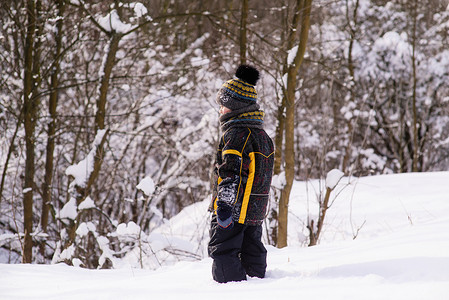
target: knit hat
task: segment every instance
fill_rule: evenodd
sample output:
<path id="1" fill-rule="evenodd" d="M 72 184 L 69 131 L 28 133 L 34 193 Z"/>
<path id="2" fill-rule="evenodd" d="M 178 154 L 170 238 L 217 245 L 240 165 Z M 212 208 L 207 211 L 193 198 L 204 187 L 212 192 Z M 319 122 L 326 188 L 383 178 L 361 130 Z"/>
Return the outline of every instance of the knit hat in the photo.
<path id="1" fill-rule="evenodd" d="M 255 86 L 259 78 L 259 71 L 255 68 L 251 66 L 247 65 L 240 65 L 237 69 L 235 73 L 236 78 L 229 80 L 224 83 L 220 89 L 217 94 L 217 103 L 226 107 L 232 110 L 238 110 L 244 108 L 244 107 L 253 105 L 257 103 L 257 94 Z"/>

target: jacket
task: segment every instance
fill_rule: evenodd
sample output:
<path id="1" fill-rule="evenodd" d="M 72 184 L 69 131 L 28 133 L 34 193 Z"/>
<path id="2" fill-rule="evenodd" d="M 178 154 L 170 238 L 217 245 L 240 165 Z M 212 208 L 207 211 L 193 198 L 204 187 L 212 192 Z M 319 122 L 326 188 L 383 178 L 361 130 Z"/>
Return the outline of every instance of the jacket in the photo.
<path id="1" fill-rule="evenodd" d="M 272 140 L 262 128 L 245 126 L 232 126 L 223 133 L 217 151 L 214 171 L 216 179 L 211 210 L 216 211 L 217 207 L 217 201 L 222 201 L 233 208 L 233 221 L 247 225 L 260 225 L 265 218 L 267 211 L 274 161 L 274 146 Z"/>

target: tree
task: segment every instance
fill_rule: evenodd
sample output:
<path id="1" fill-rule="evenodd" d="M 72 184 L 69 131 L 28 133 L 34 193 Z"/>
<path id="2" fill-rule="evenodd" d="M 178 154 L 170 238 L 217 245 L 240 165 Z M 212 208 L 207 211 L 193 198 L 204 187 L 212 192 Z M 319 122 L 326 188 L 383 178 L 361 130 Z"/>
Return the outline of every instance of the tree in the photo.
<path id="1" fill-rule="evenodd" d="M 417 30 L 418 14 L 417 10 L 418 2 L 414 0 L 411 7 L 412 27 L 411 38 L 412 52 L 411 56 L 412 62 L 412 106 L 413 126 L 412 124 L 413 132 L 413 143 L 412 166 L 412 172 L 418 172 L 418 161 L 421 150 L 419 144 L 418 129 L 418 125 L 417 100 L 417 76 L 416 72 L 417 66 L 416 56 L 417 38 Z"/>
<path id="2" fill-rule="evenodd" d="M 48 110 L 50 118 L 47 129 L 47 138 L 46 153 L 45 168 L 44 181 L 42 185 L 42 211 L 40 224 L 43 232 L 47 234 L 47 230 L 49 219 L 49 212 L 52 205 L 52 187 L 54 168 L 54 160 L 55 138 L 57 127 L 57 112 L 59 88 L 60 88 L 59 80 L 60 64 L 62 52 L 63 26 L 63 20 L 66 3 L 62 0 L 58 0 L 57 3 L 58 14 L 57 12 L 58 20 L 56 21 L 55 44 L 53 65 L 51 67 L 49 99 Z M 40 247 L 40 252 L 43 258 L 46 256 L 45 249 L 45 241 L 42 241 Z"/>
<path id="3" fill-rule="evenodd" d="M 294 15 L 287 41 L 288 54 L 284 62 L 284 67 L 286 79 L 286 85 L 283 92 L 283 100 L 281 104 L 280 110 L 285 109 L 285 148 L 281 149 L 280 145 L 276 145 L 278 151 L 283 151 L 285 156 L 285 173 L 286 183 L 282 190 L 279 202 L 279 214 L 278 216 L 279 224 L 277 240 L 277 245 L 280 249 L 287 245 L 288 204 L 295 173 L 295 152 L 294 145 L 295 117 L 295 95 L 297 84 L 297 75 L 305 54 L 310 24 L 310 15 L 312 4 L 312 0 L 297 0 L 295 6 Z M 301 24 L 300 33 L 298 38 L 296 32 L 299 24 Z M 278 116 L 284 115 L 279 113 Z M 278 124 L 282 124 L 279 120 Z M 275 159 L 279 159 L 278 155 Z"/>
<path id="4" fill-rule="evenodd" d="M 112 72 L 112 70 L 116 63 L 116 55 L 119 48 L 119 43 L 123 37 L 135 31 L 139 26 L 134 27 L 128 26 L 121 27 L 120 12 L 121 8 L 117 5 L 109 12 L 102 25 L 93 17 L 85 6 L 81 3 L 80 7 L 90 18 L 94 25 L 101 31 L 107 35 L 109 42 L 104 55 L 103 64 L 101 67 L 99 83 L 99 92 L 96 104 L 95 124 L 96 140 L 94 144 L 93 166 L 84 182 L 80 183 L 75 183 L 72 188 L 73 198 L 76 202 L 76 208 L 87 198 L 92 187 L 98 178 L 103 160 L 104 154 L 104 146 L 108 138 L 109 130 L 105 130 L 105 122 L 107 98 Z M 67 250 L 75 241 L 77 228 L 82 221 L 82 211 L 75 218 L 68 221 L 67 232 L 63 239 L 62 248 Z M 70 263 L 72 261 L 66 260 Z"/>
<path id="5" fill-rule="evenodd" d="M 333 169 L 327 174 L 325 183 L 326 189 L 325 195 L 323 199 L 318 199 L 319 205 L 318 220 L 310 219 L 308 221 L 307 228 L 309 231 L 309 246 L 317 245 L 322 229 L 323 229 L 326 213 L 329 208 L 331 204 L 329 203 L 330 199 L 331 192 L 334 190 L 338 183 L 344 175 L 341 171 L 337 169 Z"/>
<path id="6" fill-rule="evenodd" d="M 186 206 L 206 198 L 210 191 L 210 173 L 214 150 L 219 135 L 216 90 L 241 61 L 255 65 L 262 75 L 257 87 L 260 103 L 266 114 L 265 128 L 276 140 L 276 174 L 299 180 L 321 178 L 327 170 L 337 168 L 356 176 L 418 170 L 445 170 L 449 164 L 448 47 L 449 13 L 443 0 L 431 0 L 426 6 L 412 1 L 325 1 L 320 3 L 310 25 L 305 56 L 305 20 L 309 1 L 284 0 L 180 1 L 131 2 L 103 1 L 23 1 L 3 0 L 0 5 L 0 15 L 4 23 L 0 28 L 0 163 L 2 169 L 0 187 L 0 259 L 17 263 L 33 243 L 39 243 L 41 255 L 32 255 L 31 262 L 49 263 L 59 242 L 61 251 L 71 243 L 74 253 L 61 258 L 89 268 L 110 267 L 144 240 L 134 241 L 132 246 L 115 235 L 119 224 L 137 224 L 143 239 Z M 267 230 L 271 244 L 276 244 L 277 234 L 285 231 L 288 212 L 287 186 L 278 185 L 275 192 L 283 191 L 283 203 L 272 203 Z M 76 182 L 66 171 L 87 157 L 93 164 L 84 184 Z M 148 176 L 154 183 L 154 192 L 144 196 L 136 186 Z M 150 245 L 141 248 L 141 257 L 152 257 Z M 76 215 L 67 219 L 69 203 Z M 282 225 L 279 231 L 275 220 L 282 214 Z M 25 9 L 28 4 L 35 5 L 34 10 Z M 304 219 L 304 233 L 310 224 Z"/>
<path id="7" fill-rule="evenodd" d="M 23 263 L 32 263 L 32 253 L 33 241 L 31 235 L 33 231 L 33 190 L 35 187 L 34 177 L 35 171 L 35 131 L 40 99 L 37 90 L 40 78 L 39 77 L 39 56 L 40 46 L 39 42 L 40 38 L 39 35 L 41 27 L 39 23 L 39 16 L 41 4 L 39 0 L 27 0 L 27 26 L 25 46 L 24 67 L 24 76 L 23 109 L 26 149 L 26 161 L 24 173 L 24 190 L 23 194 L 24 228 L 23 257 Z"/>
<path id="8" fill-rule="evenodd" d="M 246 62 L 247 42 L 247 28 L 248 8 L 248 1 L 250 0 L 242 0 L 241 16 L 240 27 L 240 64 L 245 64 Z"/>

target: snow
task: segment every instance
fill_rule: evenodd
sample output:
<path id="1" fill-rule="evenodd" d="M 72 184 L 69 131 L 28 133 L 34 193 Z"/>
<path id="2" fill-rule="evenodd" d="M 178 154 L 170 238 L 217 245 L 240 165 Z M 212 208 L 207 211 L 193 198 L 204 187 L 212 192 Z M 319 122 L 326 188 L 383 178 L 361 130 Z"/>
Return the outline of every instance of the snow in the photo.
<path id="1" fill-rule="evenodd" d="M 298 48 L 299 46 L 297 45 L 295 46 L 291 49 L 286 52 L 288 52 L 287 63 L 290 67 L 293 64 L 294 60 L 297 55 Z"/>
<path id="2" fill-rule="evenodd" d="M 117 230 L 116 231 L 118 235 L 123 236 L 138 236 L 140 233 L 140 227 L 135 223 L 131 221 L 128 224 L 122 223 L 117 226 Z"/>
<path id="3" fill-rule="evenodd" d="M 94 202 L 89 196 L 82 202 L 81 202 L 79 206 L 77 206 L 76 201 L 76 199 L 72 197 L 63 207 L 59 212 L 58 214 L 58 218 L 63 219 L 70 219 L 75 220 L 78 214 L 78 211 L 86 209 L 94 208 L 96 207 Z"/>
<path id="4" fill-rule="evenodd" d="M 98 24 L 101 26 L 107 31 L 112 32 L 110 31 L 115 31 L 119 33 L 126 33 L 131 30 L 133 29 L 133 25 L 124 23 L 121 21 L 119 16 L 116 10 L 114 9 L 109 13 L 105 16 L 97 19 Z M 140 5 L 138 9 L 142 9 Z"/>
<path id="5" fill-rule="evenodd" d="M 77 235 L 78 235 L 81 237 L 88 236 L 86 235 L 90 232 L 95 232 L 96 229 L 94 224 L 92 222 L 88 222 L 86 223 L 84 222 L 80 224 L 76 231 Z"/>
<path id="6" fill-rule="evenodd" d="M 143 178 L 136 187 L 136 188 L 140 190 L 147 196 L 149 196 L 153 194 L 155 190 L 155 185 L 153 179 L 148 176 L 147 176 Z"/>
<path id="7" fill-rule="evenodd" d="M 23 189 L 22 193 L 25 194 L 32 191 L 32 188 L 27 188 Z"/>
<path id="8" fill-rule="evenodd" d="M 345 174 L 341 171 L 337 169 L 332 169 L 334 170 L 329 171 L 326 178 L 326 187 L 332 190 L 333 190 L 344 175 Z"/>
<path id="9" fill-rule="evenodd" d="M 82 201 L 78 207 L 79 210 L 90 209 L 90 208 L 94 208 L 96 207 L 94 202 L 88 195 L 85 200 L 83 202 Z"/>
<path id="10" fill-rule="evenodd" d="M 98 130 L 97 134 L 93 143 L 93 147 L 86 157 L 78 163 L 74 165 L 69 166 L 66 170 L 65 174 L 74 178 L 73 182 L 70 184 L 72 188 L 74 184 L 79 186 L 84 187 L 94 167 L 94 158 L 96 153 L 97 147 L 101 142 L 106 131 L 107 130 Z"/>
<path id="11" fill-rule="evenodd" d="M 147 8 L 141 3 L 137 2 L 138 3 L 134 3 L 134 10 L 136 17 L 141 17 L 147 14 L 148 12 Z"/>
<path id="12" fill-rule="evenodd" d="M 411 61 L 412 46 L 408 42 L 408 36 L 404 33 L 399 34 L 399 33 L 393 31 L 389 31 L 375 41 L 371 49 L 372 53 L 369 53 L 368 58 L 364 61 L 367 65 L 361 69 L 362 74 L 369 74 L 374 78 L 381 76 L 388 79 L 403 76 L 403 73 L 411 69 L 410 65 Z"/>
<path id="13" fill-rule="evenodd" d="M 448 299 L 449 283 L 449 189 L 448 182 L 449 172 L 397 174 L 357 178 L 353 177 L 340 177 L 340 172 L 332 171 L 329 179 L 294 183 L 290 200 L 289 225 L 289 246 L 280 250 L 268 245 L 268 266 L 266 279 L 249 278 L 246 282 L 219 284 L 211 279 L 211 259 L 205 256 L 208 227 L 207 199 L 192 205 L 151 233 L 149 240 L 157 251 L 164 248 L 168 240 L 177 241 L 175 246 L 185 249 L 198 248 L 203 258 L 198 260 L 180 261 L 151 270 L 122 265 L 120 269 L 106 270 L 89 270 L 77 267 L 70 267 L 63 264 L 49 265 L 0 264 L 0 299 L 198 299 L 215 298 L 218 294 L 220 298 L 267 299 L 362 299 L 366 300 L 391 299 L 397 300 Z M 337 179 L 337 183 L 331 195 L 332 205 L 328 210 L 320 244 L 313 247 L 306 247 L 298 237 L 306 235 L 307 231 L 305 227 L 308 213 L 318 212 L 316 197 L 328 183 Z M 119 225 L 117 231 L 126 235 L 137 235 L 140 229 L 134 222 Z M 86 234 L 92 225 L 87 223 L 79 226 Z M 104 257 L 110 257 L 106 238 L 104 244 Z M 145 253 L 146 260 L 151 257 L 151 253 Z"/>
<path id="14" fill-rule="evenodd" d="M 72 197 L 63 207 L 59 212 L 59 218 L 62 219 L 72 219 L 72 220 L 76 219 L 77 215 L 77 210 L 76 199 Z"/>
<path id="15" fill-rule="evenodd" d="M 60 253 L 59 258 L 61 261 L 64 260 L 70 260 L 73 255 L 75 251 L 75 249 L 74 245 L 70 245 L 67 249 L 65 249 Z"/>
<path id="16" fill-rule="evenodd" d="M 286 184 L 286 180 L 285 173 L 284 171 L 277 175 L 274 175 L 272 179 L 272 187 L 276 188 L 281 190 Z"/>

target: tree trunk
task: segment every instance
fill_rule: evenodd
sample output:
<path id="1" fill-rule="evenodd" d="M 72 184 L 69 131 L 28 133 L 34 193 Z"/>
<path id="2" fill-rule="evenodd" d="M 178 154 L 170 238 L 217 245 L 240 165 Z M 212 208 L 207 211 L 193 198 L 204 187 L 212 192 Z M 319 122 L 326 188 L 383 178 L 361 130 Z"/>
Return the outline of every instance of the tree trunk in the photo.
<path id="1" fill-rule="evenodd" d="M 275 150 L 276 148 L 274 163 L 274 174 L 278 176 L 281 172 L 282 159 L 284 135 L 285 121 L 285 96 L 284 96 L 281 101 L 278 107 L 277 117 L 277 121 L 275 134 Z"/>
<path id="2" fill-rule="evenodd" d="M 3 167 L 2 176 L 0 184 L 0 206 L 3 198 L 4 185 L 6 178 L 9 162 L 13 153 L 13 150 L 15 146 L 15 140 L 17 136 L 19 129 L 20 128 L 23 121 L 22 119 L 23 113 L 23 108 L 22 108 L 18 118 L 17 121 L 15 130 L 8 148 L 8 152 L 7 154 L 5 163 Z"/>
<path id="3" fill-rule="evenodd" d="M 98 145 L 93 145 L 96 146 L 96 152 L 94 158 L 94 163 L 93 170 L 88 179 L 85 186 L 75 186 L 75 193 L 76 205 L 79 206 L 86 198 L 92 186 L 95 182 L 98 177 L 100 171 L 104 153 L 103 152 L 103 148 L 109 133 L 108 129 L 104 134 L 101 140 Z M 71 221 L 67 227 L 68 239 L 64 243 L 63 248 L 65 249 L 72 245 L 75 240 L 76 232 L 78 225 L 82 222 L 81 218 L 81 214 L 78 214 L 75 221 Z"/>
<path id="4" fill-rule="evenodd" d="M 311 220 L 307 227 L 309 230 L 309 247 L 317 244 L 323 226 L 326 213 L 329 207 L 329 200 L 332 189 L 328 187 L 326 189 L 326 193 L 324 199 L 320 204 L 319 211 L 319 216 L 318 221 L 315 232 L 315 225 L 313 220 Z"/>
<path id="5" fill-rule="evenodd" d="M 106 58 L 104 62 L 102 73 L 100 80 L 100 93 L 97 102 L 97 110 L 95 118 L 95 123 L 96 133 L 105 128 L 105 120 L 106 112 L 107 94 L 109 87 L 109 83 L 114 65 L 119 43 L 123 35 L 111 32 L 109 45 L 107 49 Z M 97 145 L 93 170 L 84 186 L 75 186 L 75 197 L 77 206 L 85 200 L 92 186 L 97 179 L 101 168 L 104 153 L 103 148 L 109 132 L 108 129 L 103 136 L 101 142 Z M 76 221 L 71 221 L 67 227 L 68 237 L 63 243 L 63 248 L 65 249 L 71 245 L 72 245 L 75 240 L 77 227 L 81 220 L 81 215 L 78 214 Z"/>
<path id="6" fill-rule="evenodd" d="M 285 87 L 283 82 L 282 85 L 282 97 L 278 97 L 279 99 L 277 115 L 277 120 L 275 132 L 275 138 L 274 142 L 276 151 L 275 150 L 274 163 L 274 174 L 277 175 L 281 173 L 282 162 L 283 154 L 283 150 L 285 119 Z M 291 40 L 291 32 L 288 32 L 285 34 L 283 30 L 281 33 L 281 41 L 286 39 L 285 35 L 287 35 Z M 291 28 L 287 17 L 287 13 L 282 17 L 285 21 L 284 27 Z M 282 74 L 287 74 L 287 67 L 285 63 L 283 64 Z M 288 44 L 287 47 L 292 47 L 290 40 L 287 40 Z"/>
<path id="7" fill-rule="evenodd" d="M 97 110 L 95 118 L 95 125 L 96 133 L 100 128 L 100 130 L 105 128 L 106 103 L 107 103 L 107 93 L 108 91 L 113 67 L 115 64 L 116 53 L 117 53 L 119 43 L 123 35 L 116 33 L 111 33 L 111 36 L 108 50 L 105 62 L 103 68 L 102 76 L 100 79 L 100 93 L 97 102 Z"/>
<path id="8" fill-rule="evenodd" d="M 276 175 L 280 175 L 281 171 L 282 159 L 282 155 L 284 134 L 285 118 L 284 114 L 285 108 L 285 97 L 283 97 L 278 107 L 277 119 L 277 123 L 275 131 L 275 150 L 273 174 Z M 278 244 L 279 218 L 279 206 L 280 194 L 278 189 L 275 189 L 274 194 L 274 199 L 273 204 L 270 210 L 268 219 L 270 226 L 269 230 L 270 244 L 274 246 Z"/>
<path id="9" fill-rule="evenodd" d="M 412 29 L 413 30 L 412 35 L 412 79 L 413 81 L 412 86 L 413 90 L 412 93 L 413 127 L 413 136 L 412 171 L 414 172 L 418 172 L 419 147 L 418 138 L 418 120 L 416 104 L 416 91 L 417 87 L 416 66 L 416 28 L 418 20 L 417 19 L 417 6 L 418 4 L 416 0 L 414 0 L 412 6 L 412 16 L 413 20 Z"/>
<path id="10" fill-rule="evenodd" d="M 55 140 L 56 128 L 56 119 L 57 117 L 56 110 L 58 102 L 59 75 L 60 67 L 60 59 L 62 44 L 62 34 L 63 17 L 65 6 L 64 0 L 58 0 L 58 14 L 59 18 L 56 23 L 57 30 L 55 36 L 55 41 L 54 64 L 51 74 L 50 92 L 49 101 L 49 114 L 51 119 L 48 125 L 47 139 L 46 156 L 44 182 L 42 185 L 42 195 L 43 199 L 41 221 L 41 227 L 43 232 L 47 233 L 49 210 L 52 202 L 51 189 L 53 177 Z M 43 241 L 40 246 L 40 253 L 45 259 L 45 241 Z"/>
<path id="11" fill-rule="evenodd" d="M 37 18 L 36 11 L 36 2 L 33 0 L 27 0 L 27 28 L 25 44 L 24 59 L 24 101 L 23 110 L 25 133 L 26 157 L 25 165 L 23 203 L 24 227 L 24 238 L 22 263 L 32 263 L 32 251 L 33 243 L 31 234 L 33 230 L 33 195 L 35 164 L 35 130 L 37 110 L 37 99 L 33 94 L 35 86 L 34 74 L 35 66 L 33 56 L 35 51 L 34 46 L 35 46 L 36 22 Z"/>
<path id="12" fill-rule="evenodd" d="M 354 70 L 355 68 L 353 60 L 353 48 L 355 40 L 356 31 L 356 27 L 358 23 L 357 16 L 358 9 L 359 5 L 359 0 L 356 0 L 353 11 L 352 20 L 350 19 L 349 8 L 348 0 L 346 0 L 346 17 L 349 30 L 350 40 L 349 38 L 348 57 L 347 56 L 348 64 L 348 69 L 350 77 L 351 82 L 353 83 L 350 88 L 350 101 L 355 103 L 355 90 L 354 92 L 355 84 L 355 72 Z M 347 144 L 345 148 L 345 152 L 342 164 L 342 168 L 343 172 L 346 172 L 348 168 L 351 156 L 351 152 L 354 134 L 354 128 L 352 124 L 353 120 L 352 118 L 347 121 L 347 131 L 349 139 Z"/>
<path id="13" fill-rule="evenodd" d="M 280 248 L 287 246 L 287 237 L 288 215 L 288 208 L 291 189 L 293 184 L 295 164 L 294 145 L 294 119 L 295 115 L 294 94 L 293 90 L 293 97 L 286 101 L 286 111 L 285 134 L 285 175 L 286 183 L 281 192 L 281 196 L 279 202 L 279 212 L 278 219 L 279 223 L 278 227 L 277 246 Z"/>
<path id="14" fill-rule="evenodd" d="M 247 29 L 246 29 L 248 14 L 248 0 L 242 0 L 241 16 L 240 29 L 240 64 L 245 64 L 246 62 L 247 41 Z"/>
<path id="15" fill-rule="evenodd" d="M 297 26 L 301 20 L 301 28 L 298 47 L 296 55 L 292 64 L 288 66 L 286 94 L 285 103 L 286 109 L 285 132 L 285 173 L 286 183 L 281 193 L 281 197 L 279 203 L 279 217 L 278 240 L 278 249 L 287 246 L 288 209 L 290 193 L 293 183 L 295 172 L 294 130 L 295 120 L 295 103 L 296 81 L 298 72 L 303 60 L 306 48 L 310 23 L 310 13 L 312 0 L 297 0 L 295 14 L 293 20 L 294 28 L 292 25 L 292 30 L 289 37 L 289 41 L 294 41 Z M 287 43 L 293 46 L 293 43 Z"/>

